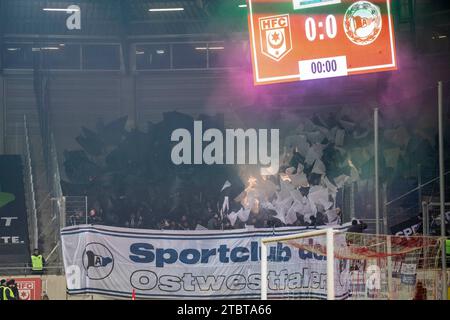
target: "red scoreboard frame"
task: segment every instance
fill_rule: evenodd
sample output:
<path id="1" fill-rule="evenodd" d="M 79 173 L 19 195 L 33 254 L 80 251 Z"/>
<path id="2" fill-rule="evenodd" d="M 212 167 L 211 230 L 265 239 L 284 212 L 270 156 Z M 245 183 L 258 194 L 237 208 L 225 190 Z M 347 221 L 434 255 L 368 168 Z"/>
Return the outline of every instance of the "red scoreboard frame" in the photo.
<path id="1" fill-rule="evenodd" d="M 255 85 L 304 80 L 309 80 L 393 70 L 397 70 L 394 32 L 390 0 L 372 0 L 368 1 L 346 0 L 248 0 L 248 19 L 253 68 L 254 81 Z"/>

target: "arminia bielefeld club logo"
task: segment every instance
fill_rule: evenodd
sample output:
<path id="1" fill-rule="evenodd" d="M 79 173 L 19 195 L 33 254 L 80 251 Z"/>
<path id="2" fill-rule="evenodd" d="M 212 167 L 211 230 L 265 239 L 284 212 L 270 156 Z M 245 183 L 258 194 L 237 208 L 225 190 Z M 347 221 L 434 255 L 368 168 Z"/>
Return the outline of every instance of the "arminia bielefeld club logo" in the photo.
<path id="1" fill-rule="evenodd" d="M 364 46 L 373 43 L 378 37 L 382 28 L 382 16 L 379 7 L 367 1 L 358 1 L 350 6 L 347 10 L 344 17 L 344 29 L 347 36 L 350 41 L 357 45 Z"/>
<path id="2" fill-rule="evenodd" d="M 85 249 L 82 255 L 82 262 L 84 267 L 86 271 L 86 275 L 89 279 L 94 280 L 102 280 L 110 275 L 114 267 L 114 258 L 112 252 L 104 245 L 100 243 L 92 242 L 87 244 Z"/>

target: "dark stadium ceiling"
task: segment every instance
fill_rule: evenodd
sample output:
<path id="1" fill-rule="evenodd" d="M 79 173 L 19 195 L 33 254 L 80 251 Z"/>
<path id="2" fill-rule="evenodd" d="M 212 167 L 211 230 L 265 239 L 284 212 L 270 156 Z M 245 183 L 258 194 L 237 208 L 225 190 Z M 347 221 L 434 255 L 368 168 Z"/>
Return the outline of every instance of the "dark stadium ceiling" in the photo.
<path id="1" fill-rule="evenodd" d="M 67 36 L 72 38 L 97 37 L 148 37 L 157 37 L 175 35 L 215 34 L 226 34 L 246 32 L 247 26 L 246 14 L 247 10 L 238 6 L 244 4 L 246 0 L 186 0 L 178 1 L 166 0 L 162 1 L 146 0 L 81 0 L 65 1 L 43 0 L 0 0 L 1 6 L 1 21 L 4 36 L 9 38 L 20 37 L 40 37 Z M 78 5 L 81 10 L 81 30 L 67 30 L 65 21 L 71 13 L 44 11 L 43 8 L 58 8 L 65 9 L 71 5 Z M 171 7 L 183 8 L 183 11 L 165 12 L 149 12 L 150 8 L 164 8 Z"/>
<path id="2" fill-rule="evenodd" d="M 55 39 L 91 41 L 120 42 L 158 41 L 162 39 L 179 39 L 187 38 L 205 40 L 247 39 L 247 8 L 238 6 L 245 4 L 247 0 L 70 0 L 66 1 L 56 0 L 0 0 L 0 42 L 5 41 L 29 39 L 33 41 L 50 41 Z M 430 33 L 449 34 L 450 0 L 393 0 L 393 11 L 397 21 L 404 24 L 411 22 L 415 25 L 421 35 L 421 29 L 433 31 L 423 33 L 422 37 L 431 38 Z M 66 12 L 43 11 L 44 8 L 55 8 L 66 9 L 71 5 L 78 5 L 81 10 L 81 30 L 69 30 L 66 26 L 66 21 L 70 14 Z M 166 7 L 175 8 L 183 8 L 183 11 L 163 12 L 150 12 L 149 9 Z M 411 12 L 410 7 L 416 8 Z"/>

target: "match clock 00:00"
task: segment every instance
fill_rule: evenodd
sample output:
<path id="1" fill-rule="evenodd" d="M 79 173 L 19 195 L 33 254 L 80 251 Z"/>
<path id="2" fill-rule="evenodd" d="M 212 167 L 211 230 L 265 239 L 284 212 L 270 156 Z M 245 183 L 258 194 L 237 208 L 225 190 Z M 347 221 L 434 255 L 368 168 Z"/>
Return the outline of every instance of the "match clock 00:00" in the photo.
<path id="1" fill-rule="evenodd" d="M 250 40 L 255 84 L 265 84 L 292 81 L 317 79 L 393 70 L 397 70 L 394 32 L 390 4 L 390 0 L 376 0 L 366 1 L 342 0 L 249 0 L 248 9 L 248 16 Z"/>

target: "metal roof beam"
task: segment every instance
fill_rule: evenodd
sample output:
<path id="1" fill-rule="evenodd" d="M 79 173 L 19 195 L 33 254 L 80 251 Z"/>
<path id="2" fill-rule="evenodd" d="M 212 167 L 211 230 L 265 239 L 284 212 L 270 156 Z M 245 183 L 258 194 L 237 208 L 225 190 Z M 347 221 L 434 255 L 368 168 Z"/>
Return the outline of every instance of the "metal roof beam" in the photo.
<path id="1" fill-rule="evenodd" d="M 210 21 L 207 19 L 149 19 L 147 20 L 138 20 L 130 21 L 130 24 L 162 24 L 175 23 L 179 24 L 184 23 L 197 23 L 201 22 L 204 23 Z"/>
<path id="2" fill-rule="evenodd" d="M 3 72 L 3 68 L 4 70 L 3 63 L 3 51 L 4 39 L 3 41 L 4 35 L 4 26 L 5 16 L 4 18 L 5 5 L 2 0 L 1 2 L 0 0 L 0 76 Z"/>
<path id="3" fill-rule="evenodd" d="M 129 75 L 131 70 L 130 65 L 130 42 L 128 38 L 129 32 L 130 11 L 129 0 L 116 0 L 117 5 L 116 6 L 119 12 L 120 22 L 119 20 L 120 32 L 120 36 L 119 36 L 121 44 L 121 59 L 123 67 L 125 74 Z"/>

